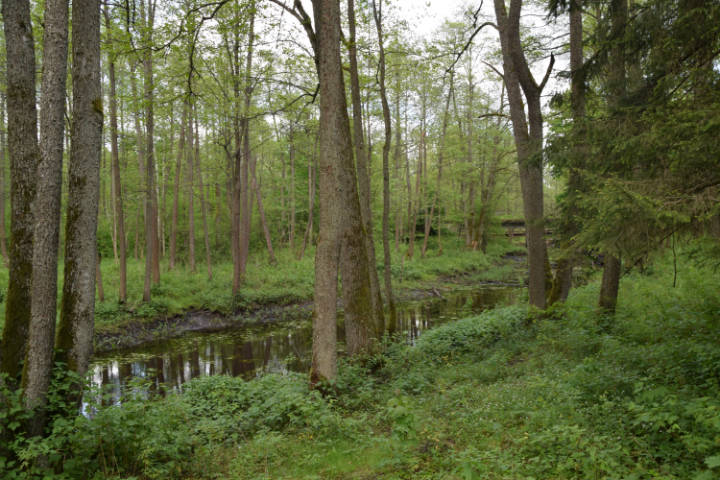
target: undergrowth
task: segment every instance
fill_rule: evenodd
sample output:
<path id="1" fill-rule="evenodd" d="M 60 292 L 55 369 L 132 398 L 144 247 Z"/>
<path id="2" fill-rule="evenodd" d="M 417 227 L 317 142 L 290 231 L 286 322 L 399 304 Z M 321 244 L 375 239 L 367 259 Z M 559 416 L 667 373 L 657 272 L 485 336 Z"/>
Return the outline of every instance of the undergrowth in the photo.
<path id="1" fill-rule="evenodd" d="M 94 407 L 94 418 L 78 417 L 69 424 L 54 425 L 55 432 L 42 442 L 18 440 L 12 445 L 25 464 L 5 469 L 3 479 L 53 473 L 30 460 L 39 452 L 63 467 L 66 478 L 263 478 L 510 479 L 647 479 L 708 480 L 720 477 L 720 288 L 720 278 L 708 267 L 684 262 L 673 289 L 672 262 L 661 258 L 643 273 L 635 272 L 623 278 L 617 314 L 612 320 L 596 313 L 597 282 L 575 290 L 566 304 L 541 314 L 516 306 L 494 310 L 429 330 L 411 347 L 397 341 L 386 341 L 381 352 L 341 364 L 338 380 L 318 390 L 309 390 L 306 375 L 269 375 L 248 382 L 223 376 L 199 378 L 186 385 L 184 393 L 149 399 L 130 393 L 120 406 Z M 13 419 L 2 417 L 0 423 L 5 429 Z"/>

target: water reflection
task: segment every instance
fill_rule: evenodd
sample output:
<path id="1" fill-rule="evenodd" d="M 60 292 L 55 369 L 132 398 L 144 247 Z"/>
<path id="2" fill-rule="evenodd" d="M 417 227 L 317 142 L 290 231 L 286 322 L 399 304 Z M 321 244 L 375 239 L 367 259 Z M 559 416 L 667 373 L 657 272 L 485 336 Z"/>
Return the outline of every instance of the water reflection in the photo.
<path id="1" fill-rule="evenodd" d="M 267 373 L 286 373 L 290 371 L 305 371 L 309 370 L 312 336 L 310 316 L 304 320 L 272 326 L 256 327 L 217 333 L 198 333 L 136 349 L 110 353 L 95 358 L 92 368 L 94 385 L 102 388 L 103 395 L 97 394 L 96 402 L 104 404 L 117 403 L 123 392 L 131 391 L 144 397 L 153 394 L 163 395 L 168 391 L 181 391 L 184 383 L 195 377 L 223 374 L 242 377 L 247 379 Z M 409 344 L 414 345 L 424 330 L 445 322 L 470 315 L 503 303 L 512 302 L 519 291 L 513 288 L 486 288 L 469 292 L 457 293 L 441 298 L 437 297 L 398 305 L 397 331 L 402 332 Z M 344 335 L 342 327 L 338 330 L 341 339 Z"/>

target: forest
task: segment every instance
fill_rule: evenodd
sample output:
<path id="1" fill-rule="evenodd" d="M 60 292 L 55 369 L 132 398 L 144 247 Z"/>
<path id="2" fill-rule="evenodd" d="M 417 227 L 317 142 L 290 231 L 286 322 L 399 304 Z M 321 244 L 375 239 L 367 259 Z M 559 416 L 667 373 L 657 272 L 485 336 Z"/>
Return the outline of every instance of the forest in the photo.
<path id="1" fill-rule="evenodd" d="M 644 479 L 713 480 L 720 474 L 720 2 L 698 0 L 3 0 L 0 48 L 0 476 L 4 479 Z"/>

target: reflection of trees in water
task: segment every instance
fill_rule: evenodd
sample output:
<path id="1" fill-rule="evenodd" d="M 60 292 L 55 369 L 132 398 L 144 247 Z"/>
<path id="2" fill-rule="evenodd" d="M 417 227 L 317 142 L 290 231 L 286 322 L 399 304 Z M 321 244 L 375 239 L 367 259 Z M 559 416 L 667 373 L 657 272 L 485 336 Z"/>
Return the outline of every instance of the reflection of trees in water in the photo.
<path id="1" fill-rule="evenodd" d="M 148 359 L 140 361 L 109 361 L 94 367 L 93 383 L 105 386 L 103 392 L 112 391 L 112 402 L 118 402 L 123 387 L 127 387 L 133 376 L 148 379 L 149 387 L 145 394 L 164 394 L 166 389 L 182 390 L 182 384 L 195 377 L 222 374 L 252 378 L 258 373 L 285 373 L 289 371 L 306 371 L 309 367 L 309 358 L 312 340 L 311 327 L 309 323 L 292 330 L 272 330 L 258 333 L 254 339 L 248 340 L 245 332 L 216 335 L 200 335 L 164 345 L 165 351 L 156 351 Z M 482 291 L 437 298 L 423 302 L 416 302 L 398 310 L 397 323 L 398 331 L 405 332 L 407 344 L 414 344 L 424 330 L 443 322 L 478 313 L 516 295 L 517 291 L 510 289 L 487 289 Z M 97 399 L 108 404 L 106 399 Z"/>

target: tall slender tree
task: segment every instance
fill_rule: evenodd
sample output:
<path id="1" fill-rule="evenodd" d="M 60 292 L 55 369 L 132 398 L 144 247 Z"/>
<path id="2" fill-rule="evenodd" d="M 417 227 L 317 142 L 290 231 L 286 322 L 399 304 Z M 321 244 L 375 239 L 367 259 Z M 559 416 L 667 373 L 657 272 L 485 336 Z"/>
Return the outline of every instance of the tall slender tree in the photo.
<path id="1" fill-rule="evenodd" d="M 8 264 L 7 237 L 5 218 L 6 205 L 5 200 L 6 188 L 5 184 L 6 180 L 6 166 L 7 156 L 6 133 L 7 125 L 5 111 L 6 100 L 4 94 L 0 94 L 0 256 L 7 267 Z"/>
<path id="2" fill-rule="evenodd" d="M 8 374 L 11 387 L 17 388 L 25 355 L 31 312 L 30 300 L 33 257 L 33 214 L 31 206 L 35 196 L 37 166 L 40 160 L 40 151 L 37 138 L 37 117 L 35 87 L 35 61 L 34 42 L 29 0 L 2 1 L 2 10 L 6 49 L 7 67 L 8 148 L 10 158 L 11 192 L 11 227 L 9 251 L 9 279 L 5 305 L 6 310 L 2 341 L 0 345 L 0 372 Z"/>
<path id="3" fill-rule="evenodd" d="M 37 190 L 34 208 L 34 238 L 32 283 L 31 290 L 31 315 L 27 353 L 25 361 L 23 380 L 25 405 L 28 409 L 44 407 L 51 376 L 55 326 L 57 315 L 57 272 L 61 203 L 61 195 L 68 43 L 68 0 L 48 0 L 45 5 L 43 63 L 40 109 L 41 158 L 37 172 Z M 44 426 L 44 412 L 41 408 L 29 424 L 29 434 L 39 436 Z"/>
<path id="4" fill-rule="evenodd" d="M 104 6 L 104 14 L 109 45 L 108 59 L 110 118 L 110 135 L 112 171 L 115 199 L 115 219 L 119 268 L 119 285 L 118 298 L 120 304 L 127 301 L 127 279 L 126 238 L 123 199 L 123 191 L 121 179 L 118 138 L 118 115 L 117 96 L 116 63 L 117 56 L 114 46 L 113 25 L 108 1 L 106 0 Z"/>
<path id="5" fill-rule="evenodd" d="M 543 310 L 546 306 L 547 250 L 544 238 L 543 169 L 542 161 L 543 121 L 540 100 L 554 63 L 554 59 L 552 55 L 547 71 L 541 82 L 537 83 L 533 76 L 525 56 L 520 36 L 520 17 L 522 6 L 522 0 L 511 0 L 508 10 L 504 0 L 494 0 L 494 4 L 503 60 L 503 76 L 507 92 L 517 153 L 527 237 L 529 272 L 529 283 L 528 287 L 530 304 Z M 523 95 L 527 101 L 527 118 Z"/>
<path id="6" fill-rule="evenodd" d="M 385 53 L 383 29 L 382 0 L 373 0 L 372 7 L 378 37 L 379 51 L 379 83 L 385 135 L 383 147 L 383 161 L 382 165 L 383 179 L 383 200 L 382 235 L 384 258 L 384 275 L 385 291 L 390 314 L 390 323 L 395 325 L 397 321 L 397 315 L 391 281 L 390 220 L 390 185 L 389 158 L 391 146 L 392 133 L 390 109 L 387 97 L 385 81 L 386 76 Z"/>
<path id="7" fill-rule="evenodd" d="M 65 265 L 62 304 L 57 342 L 58 357 L 67 364 L 68 368 L 82 377 L 87 371 L 93 347 L 95 292 L 95 279 L 97 255 L 97 226 L 99 191 L 99 173 L 102 135 L 102 106 L 100 86 L 100 3 L 95 0 L 74 0 L 72 12 L 72 62 L 73 114 L 71 126 L 72 141 L 70 155 L 68 181 L 69 185 L 65 241 Z M 79 402 L 82 385 L 76 385 L 76 389 L 71 395 L 71 399 Z"/>
<path id="8" fill-rule="evenodd" d="M 371 197 L 370 178 L 368 166 L 369 157 L 366 153 L 366 149 L 363 128 L 362 105 L 357 56 L 355 6 L 354 0 L 347 0 L 349 30 L 348 47 L 350 74 L 351 98 L 353 117 L 353 142 L 358 180 L 358 188 L 362 219 L 365 237 L 364 242 L 370 264 L 369 272 L 370 278 L 371 297 L 373 304 L 374 323 L 377 329 L 382 331 L 384 322 L 384 315 L 378 273 L 375 267 L 376 259 L 371 204 Z"/>
<path id="9" fill-rule="evenodd" d="M 609 106 L 615 116 L 619 118 L 619 109 L 621 108 L 623 99 L 626 95 L 626 89 L 627 73 L 625 47 L 623 39 L 627 23 L 628 13 L 628 0 L 612 0 L 610 4 L 611 30 L 611 36 L 612 44 L 611 48 L 608 74 Z M 604 264 L 599 297 L 599 308 L 608 313 L 614 313 L 617 301 L 622 264 L 618 253 L 607 251 L 604 256 Z"/>

